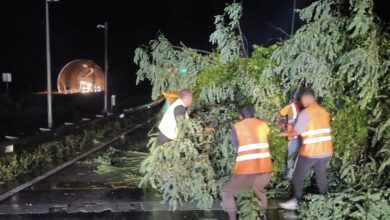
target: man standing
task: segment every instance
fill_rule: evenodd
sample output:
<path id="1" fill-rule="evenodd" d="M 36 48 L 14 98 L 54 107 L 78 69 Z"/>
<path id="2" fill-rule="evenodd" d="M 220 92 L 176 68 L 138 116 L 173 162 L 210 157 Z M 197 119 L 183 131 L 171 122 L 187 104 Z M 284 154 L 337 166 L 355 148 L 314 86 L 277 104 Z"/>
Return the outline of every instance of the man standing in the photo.
<path id="1" fill-rule="evenodd" d="M 237 210 L 235 203 L 235 197 L 240 193 L 247 189 L 252 189 L 257 198 L 261 199 L 261 210 L 265 217 L 267 206 L 267 200 L 264 188 L 271 178 L 272 165 L 268 142 L 268 138 L 269 128 L 265 122 L 256 118 L 255 117 L 255 110 L 253 105 L 249 104 L 244 106 L 240 109 L 240 116 L 241 121 L 235 124 L 232 130 L 232 144 L 238 151 L 234 168 L 234 173 L 230 180 L 226 183 L 221 192 L 223 209 L 228 212 L 230 220 L 236 220 Z"/>
<path id="2" fill-rule="evenodd" d="M 283 108 L 279 113 L 283 116 L 287 116 L 288 120 L 287 131 L 292 132 L 290 131 L 294 131 L 294 127 L 301 110 L 301 105 L 299 96 L 294 92 L 291 99 L 292 99 L 291 104 L 288 105 Z M 295 160 L 298 155 L 302 142 L 301 138 L 298 136 L 288 136 L 288 146 L 287 167 L 288 168 L 287 177 L 289 179 L 291 179 L 294 171 L 294 164 Z"/>
<path id="3" fill-rule="evenodd" d="M 293 210 L 298 208 L 298 202 L 302 200 L 304 179 L 307 172 L 313 167 L 315 172 L 317 185 L 319 189 L 320 194 L 325 195 L 328 191 L 327 175 L 326 170 L 327 163 L 333 153 L 333 146 L 331 137 L 330 118 L 330 114 L 321 106 L 316 103 L 316 99 L 314 91 L 310 88 L 305 88 L 301 94 L 301 102 L 305 108 L 300 115 L 295 126 L 294 131 L 280 133 L 278 136 L 296 136 L 301 135 L 303 142 L 302 146 L 295 170 L 293 174 L 294 198 L 284 203 L 280 203 L 281 207 L 286 209 Z"/>
<path id="4" fill-rule="evenodd" d="M 182 89 L 179 94 L 179 98 L 175 102 L 171 104 L 164 115 L 162 120 L 158 127 L 160 132 L 157 138 L 157 145 L 162 145 L 176 138 L 178 133 L 177 128 L 177 117 L 182 116 L 188 117 L 187 108 L 191 105 L 193 96 L 191 90 L 187 89 Z"/>

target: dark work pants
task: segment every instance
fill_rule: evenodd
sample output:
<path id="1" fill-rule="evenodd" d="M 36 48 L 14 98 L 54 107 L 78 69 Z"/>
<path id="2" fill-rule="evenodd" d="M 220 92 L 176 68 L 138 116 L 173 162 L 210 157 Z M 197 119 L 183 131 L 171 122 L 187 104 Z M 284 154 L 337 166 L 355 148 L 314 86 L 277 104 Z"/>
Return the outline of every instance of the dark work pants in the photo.
<path id="1" fill-rule="evenodd" d="M 313 158 L 305 157 L 300 155 L 298 159 L 297 164 L 295 170 L 293 174 L 294 196 L 297 200 L 302 200 L 303 194 L 303 188 L 304 180 L 305 176 L 312 167 L 314 167 L 315 174 L 316 178 L 317 186 L 319 190 L 320 194 L 324 195 L 327 193 L 328 189 L 327 175 L 326 171 L 327 163 L 330 157 L 320 158 Z"/>
<path id="2" fill-rule="evenodd" d="M 268 173 L 252 174 L 234 174 L 228 182 L 226 183 L 221 192 L 222 201 L 224 210 L 229 213 L 230 220 L 236 220 L 236 214 L 237 210 L 235 202 L 235 197 L 245 190 L 248 189 L 252 189 L 255 195 L 261 202 L 261 209 L 264 215 L 267 208 L 267 199 L 266 194 L 264 188 L 269 182 L 271 178 L 271 174 L 269 171 Z"/>
<path id="3" fill-rule="evenodd" d="M 157 146 L 160 146 L 170 141 L 173 141 L 160 132 L 157 138 L 156 142 Z M 164 185 L 172 176 L 172 173 L 170 172 L 166 172 L 164 173 L 163 174 L 163 181 Z M 164 161 L 166 160 L 164 155 L 163 159 Z"/>

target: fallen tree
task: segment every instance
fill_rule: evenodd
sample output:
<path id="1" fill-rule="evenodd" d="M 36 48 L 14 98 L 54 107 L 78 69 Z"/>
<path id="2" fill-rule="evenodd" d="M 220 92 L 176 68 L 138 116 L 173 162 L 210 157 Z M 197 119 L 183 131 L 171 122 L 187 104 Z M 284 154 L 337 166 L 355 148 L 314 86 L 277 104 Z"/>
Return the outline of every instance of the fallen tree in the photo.
<path id="1" fill-rule="evenodd" d="M 223 14 L 215 17 L 216 30 L 210 37 L 210 42 L 216 45 L 216 53 L 191 48 L 182 43 L 178 46 L 172 44 L 161 34 L 147 45 L 136 49 L 134 61 L 139 65 L 138 81 L 149 80 L 153 86 L 152 98 L 156 99 L 162 91 L 177 91 L 183 88 L 191 88 L 195 94 L 194 103 L 190 110 L 190 119 L 179 122 L 180 133 L 178 138 L 162 146 L 156 146 L 156 138 L 153 134 L 148 145 L 151 154 L 142 162 L 141 170 L 144 174 L 141 186 L 148 184 L 155 188 L 161 188 L 164 200 L 175 210 L 183 201 L 196 200 L 200 208 L 208 209 L 219 196 L 220 189 L 231 175 L 235 157 L 230 141 L 230 130 L 237 117 L 237 106 L 247 103 L 255 104 L 258 117 L 264 120 L 271 126 L 270 147 L 274 168 L 272 180 L 268 187 L 268 197 L 287 197 L 291 191 L 291 183 L 284 179 L 287 144 L 286 140 L 276 137 L 275 116 L 280 108 L 288 102 L 287 98 L 290 91 L 303 86 L 311 86 L 323 100 L 321 104 L 329 110 L 333 118 L 331 123 L 335 152 L 329 167 L 330 195 L 326 198 L 309 194 L 299 210 L 300 217 L 311 219 L 351 218 L 356 219 L 383 219 L 390 216 L 389 177 L 386 173 L 390 172 L 390 103 L 388 96 L 390 89 L 389 59 L 390 49 L 388 25 L 381 22 L 373 12 L 373 0 L 357 1 L 324 0 L 315 2 L 299 12 L 301 19 L 306 22 L 296 33 L 285 40 L 269 47 L 253 46 L 253 53 L 247 58 L 243 49 L 238 29 L 242 10 L 241 4 L 234 3 L 226 7 Z M 259 219 L 257 201 L 249 190 L 237 198 L 241 219 Z M 162 173 L 170 171 L 174 176 L 164 185 Z M 203 132 L 203 126 L 216 125 L 213 132 Z M 311 172 L 307 184 L 313 183 Z"/>

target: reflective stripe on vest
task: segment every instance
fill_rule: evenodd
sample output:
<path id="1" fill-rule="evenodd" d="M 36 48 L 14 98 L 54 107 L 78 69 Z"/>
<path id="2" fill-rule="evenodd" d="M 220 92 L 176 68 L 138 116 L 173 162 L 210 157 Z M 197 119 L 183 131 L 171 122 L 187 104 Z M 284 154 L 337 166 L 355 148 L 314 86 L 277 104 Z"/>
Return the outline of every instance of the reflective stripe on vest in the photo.
<path id="1" fill-rule="evenodd" d="M 309 144 L 321 142 L 332 140 L 331 137 L 332 136 L 323 136 L 325 137 L 312 138 L 303 140 L 303 144 Z"/>
<path id="2" fill-rule="evenodd" d="M 291 103 L 291 106 L 293 114 L 293 119 L 294 121 L 297 117 L 297 110 L 295 104 L 296 103 Z"/>
<path id="3" fill-rule="evenodd" d="M 174 109 L 178 106 L 181 106 L 186 107 L 181 99 L 177 99 L 176 101 L 169 106 L 160 123 L 158 129 L 159 127 L 160 132 L 161 132 L 167 137 L 172 140 L 176 138 L 177 136 L 177 131 L 176 127 L 177 127 L 176 121 L 174 113 Z M 186 112 L 186 117 L 188 117 L 187 113 Z"/>
<path id="4" fill-rule="evenodd" d="M 293 114 L 293 117 L 288 119 L 288 131 L 292 131 L 294 130 L 294 126 L 296 122 L 298 116 L 299 110 L 294 102 L 290 104 Z M 291 140 L 299 137 L 296 136 L 288 136 L 288 140 Z"/>
<path id="5" fill-rule="evenodd" d="M 331 155 L 333 152 L 333 147 L 331 135 L 330 120 L 329 113 L 322 107 L 317 104 L 315 104 L 305 109 L 305 110 L 310 116 L 310 121 L 305 131 L 301 134 L 303 141 L 301 150 L 300 155 L 309 157 L 312 156 Z"/>
<path id="6" fill-rule="evenodd" d="M 240 156 L 237 156 L 236 161 L 243 161 L 257 159 L 261 158 L 265 158 L 270 157 L 270 153 L 268 152 L 264 152 L 266 153 L 256 153 L 248 154 Z"/>
<path id="7" fill-rule="evenodd" d="M 268 138 L 269 127 L 262 121 L 258 119 L 254 118 L 249 118 L 235 124 L 234 126 L 237 136 L 239 146 L 234 169 L 234 174 L 254 174 L 259 173 L 268 172 L 272 171 L 271 157 L 269 149 Z"/>
<path id="8" fill-rule="evenodd" d="M 267 143 L 259 143 L 255 144 L 251 144 L 243 146 L 240 146 L 238 152 L 249 151 L 249 150 L 260 149 L 264 149 L 269 148 L 269 144 Z"/>

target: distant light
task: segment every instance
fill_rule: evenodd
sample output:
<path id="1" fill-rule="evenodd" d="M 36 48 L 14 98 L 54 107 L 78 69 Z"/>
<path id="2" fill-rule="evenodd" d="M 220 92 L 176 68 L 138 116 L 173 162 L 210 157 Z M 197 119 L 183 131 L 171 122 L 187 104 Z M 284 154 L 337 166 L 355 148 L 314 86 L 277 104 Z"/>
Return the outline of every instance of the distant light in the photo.
<path id="1" fill-rule="evenodd" d="M 83 93 L 93 92 L 92 87 L 92 83 L 90 82 L 84 81 L 80 81 L 80 91 Z"/>
<path id="2" fill-rule="evenodd" d="M 111 98 L 111 105 L 113 108 L 116 104 L 116 95 L 112 95 Z"/>
<path id="3" fill-rule="evenodd" d="M 99 86 L 94 86 L 94 92 L 101 92 L 101 87 Z"/>
<path id="4" fill-rule="evenodd" d="M 120 118 L 124 118 L 124 114 L 120 114 L 119 117 Z"/>
<path id="5" fill-rule="evenodd" d="M 11 140 L 16 140 L 20 138 L 13 136 L 12 136 L 5 136 L 6 139 Z"/>
<path id="6" fill-rule="evenodd" d="M 5 153 L 12 153 L 14 150 L 14 145 L 7 145 L 5 148 Z"/>
<path id="7" fill-rule="evenodd" d="M 83 64 L 83 67 L 87 68 L 89 66 L 87 64 Z"/>
<path id="8" fill-rule="evenodd" d="M 187 73 L 187 69 L 185 67 L 181 67 L 179 70 L 179 73 L 183 75 L 185 75 Z"/>
<path id="9" fill-rule="evenodd" d="M 10 73 L 2 73 L 2 78 L 3 82 L 12 82 L 12 74 Z"/>

